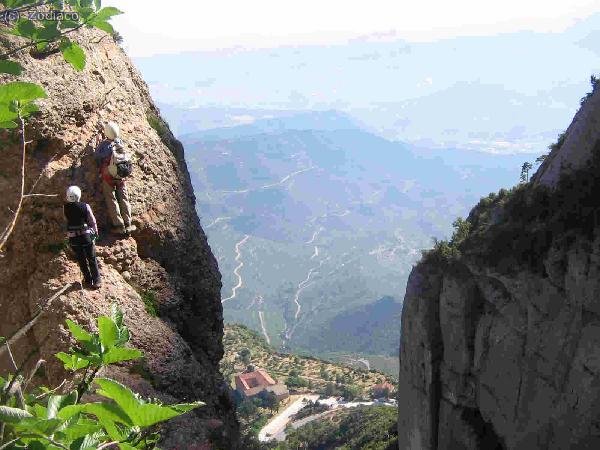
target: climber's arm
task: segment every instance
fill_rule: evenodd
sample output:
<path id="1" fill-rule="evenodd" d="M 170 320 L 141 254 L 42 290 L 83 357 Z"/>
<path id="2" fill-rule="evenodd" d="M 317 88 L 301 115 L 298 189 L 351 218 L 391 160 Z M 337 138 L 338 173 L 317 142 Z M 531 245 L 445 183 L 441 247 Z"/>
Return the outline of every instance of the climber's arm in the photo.
<path id="1" fill-rule="evenodd" d="M 86 205 L 87 209 L 87 220 L 88 224 L 97 236 L 99 234 L 98 232 L 97 223 L 95 217 L 91 208 L 89 204 Z"/>

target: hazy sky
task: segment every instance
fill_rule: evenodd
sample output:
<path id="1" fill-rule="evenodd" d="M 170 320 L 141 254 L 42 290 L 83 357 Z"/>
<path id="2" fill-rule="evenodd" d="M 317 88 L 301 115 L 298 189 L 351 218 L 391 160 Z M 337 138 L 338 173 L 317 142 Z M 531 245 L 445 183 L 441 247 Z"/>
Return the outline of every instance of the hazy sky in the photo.
<path id="1" fill-rule="evenodd" d="M 131 56 L 148 56 L 156 54 L 198 50 L 216 50 L 227 47 L 244 47 L 257 48 L 289 45 L 341 43 L 360 36 L 367 40 L 390 40 L 427 41 L 460 36 L 487 35 L 525 30 L 544 32 L 559 32 L 600 10 L 600 0 L 425 0 L 415 1 L 385 0 L 305 0 L 301 1 L 277 0 L 261 0 L 255 1 L 225 0 L 205 2 L 194 0 L 177 0 L 166 2 L 155 0 L 109 0 L 104 3 L 120 7 L 126 14 L 114 20 L 114 24 L 126 39 L 126 49 Z"/>

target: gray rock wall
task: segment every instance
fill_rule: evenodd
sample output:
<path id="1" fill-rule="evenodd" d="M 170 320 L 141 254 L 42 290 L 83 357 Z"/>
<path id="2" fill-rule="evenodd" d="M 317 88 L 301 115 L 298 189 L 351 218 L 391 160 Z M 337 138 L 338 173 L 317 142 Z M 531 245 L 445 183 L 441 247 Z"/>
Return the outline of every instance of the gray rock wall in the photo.
<path id="1" fill-rule="evenodd" d="M 400 353 L 399 434 L 399 449 L 584 449 L 600 447 L 600 240 L 592 242 L 580 240 L 561 250 L 556 250 L 546 257 L 545 263 L 552 275 L 545 278 L 524 271 L 513 277 L 507 277 L 486 269 L 459 264 L 451 267 L 440 267 L 433 263 L 422 263 L 415 267 L 410 277 L 404 304 Z"/>

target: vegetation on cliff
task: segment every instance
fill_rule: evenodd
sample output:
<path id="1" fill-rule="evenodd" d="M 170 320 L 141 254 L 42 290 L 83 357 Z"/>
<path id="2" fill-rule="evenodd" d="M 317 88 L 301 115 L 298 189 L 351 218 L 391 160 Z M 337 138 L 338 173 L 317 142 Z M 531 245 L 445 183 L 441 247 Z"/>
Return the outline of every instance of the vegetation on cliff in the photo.
<path id="1" fill-rule="evenodd" d="M 597 175 L 600 170 L 600 139 L 593 149 L 588 165 L 579 169 L 562 173 L 556 187 L 552 188 L 533 182 L 523 182 L 510 189 L 503 189 L 480 200 L 466 219 L 457 219 L 454 223 L 455 230 L 450 240 L 434 241 L 434 248 L 423 253 L 426 260 L 447 264 L 466 258 L 495 268 L 502 273 L 515 273 L 525 268 L 540 274 L 545 274 L 544 258 L 552 248 L 571 243 L 578 238 L 593 239 L 600 220 L 600 182 Z M 561 148 L 565 133 L 550 148 L 555 151 Z M 582 102 L 589 98 L 599 84 L 592 76 L 592 92 L 587 95 Z"/>
<path id="2" fill-rule="evenodd" d="M 145 400 L 125 386 L 114 380 L 96 375 L 107 366 L 141 358 L 142 354 L 139 350 L 129 347 L 130 332 L 123 322 L 123 313 L 113 305 L 111 316 L 100 316 L 97 320 L 98 333 L 87 331 L 74 322 L 67 319 L 67 327 L 77 344 L 68 352 L 60 352 L 55 355 L 74 376 L 53 389 L 44 386 L 28 389 L 38 371 L 45 364 L 40 359 L 29 375 L 24 377 L 23 366 L 18 367 L 14 361 L 9 341 L 2 339 L 2 344 L 13 361 L 15 373 L 0 378 L 0 444 L 2 449 L 68 449 L 72 450 L 117 448 L 121 450 L 142 449 L 152 449 L 160 438 L 155 425 L 186 413 L 204 404 L 200 402 L 164 405 L 156 399 Z M 92 393 L 93 384 L 98 386 L 94 393 L 102 400 L 93 402 L 85 395 Z"/>

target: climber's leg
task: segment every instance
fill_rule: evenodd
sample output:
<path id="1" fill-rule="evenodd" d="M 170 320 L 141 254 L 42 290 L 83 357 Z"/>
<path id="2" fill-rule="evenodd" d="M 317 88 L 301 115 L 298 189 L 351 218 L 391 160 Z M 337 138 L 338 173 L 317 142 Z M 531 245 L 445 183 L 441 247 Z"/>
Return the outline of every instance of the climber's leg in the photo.
<path id="1" fill-rule="evenodd" d="M 73 245 L 72 243 L 71 247 L 75 255 L 77 261 L 81 270 L 84 280 L 87 285 L 91 285 L 93 281 L 93 278 L 88 265 L 85 248 L 87 246 L 79 245 Z"/>
<path id="2" fill-rule="evenodd" d="M 102 189 L 106 204 L 112 227 L 117 228 L 121 230 L 124 228 L 124 223 L 119 206 L 115 193 L 115 188 L 107 183 L 105 180 L 102 180 Z"/>
<path id="3" fill-rule="evenodd" d="M 94 287 L 99 287 L 101 284 L 101 275 L 100 277 L 96 256 L 95 246 L 93 243 L 84 247 L 85 256 L 89 267 L 92 280 Z"/>
<path id="4" fill-rule="evenodd" d="M 125 226 L 127 232 L 134 231 L 136 227 L 131 224 L 131 205 L 129 200 L 129 196 L 127 186 L 125 182 L 121 182 L 116 188 L 116 195 L 119 203 L 120 209 Z"/>

